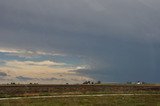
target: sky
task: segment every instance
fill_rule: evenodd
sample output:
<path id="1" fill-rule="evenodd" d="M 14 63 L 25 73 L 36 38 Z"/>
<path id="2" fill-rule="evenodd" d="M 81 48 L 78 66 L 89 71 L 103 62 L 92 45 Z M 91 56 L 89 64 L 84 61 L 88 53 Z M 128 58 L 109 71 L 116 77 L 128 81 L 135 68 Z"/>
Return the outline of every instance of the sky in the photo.
<path id="1" fill-rule="evenodd" d="M 21 83 L 27 83 L 32 82 L 50 84 L 81 83 L 87 80 L 96 81 L 100 80 L 105 83 L 110 82 L 117 82 L 121 83 L 131 81 L 141 81 L 153 83 L 159 83 L 160 81 L 159 75 L 160 75 L 160 0 L 1 0 L 0 3 L 0 83 L 8 83 L 12 82 Z"/>

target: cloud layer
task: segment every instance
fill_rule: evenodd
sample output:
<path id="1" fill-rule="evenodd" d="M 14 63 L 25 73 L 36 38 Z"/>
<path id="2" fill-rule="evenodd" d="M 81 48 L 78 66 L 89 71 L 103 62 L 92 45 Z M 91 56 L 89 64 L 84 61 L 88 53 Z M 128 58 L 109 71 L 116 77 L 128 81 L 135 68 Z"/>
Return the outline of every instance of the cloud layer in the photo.
<path id="1" fill-rule="evenodd" d="M 95 80 L 85 75 L 79 74 L 75 72 L 77 70 L 77 67 L 75 67 L 62 63 L 58 63 L 47 60 L 45 61 L 22 61 L 13 60 L 9 61 L 4 61 L 3 65 L 0 68 L 0 79 L 1 77 L 4 79 L 1 79 L 1 83 L 8 82 L 6 81 L 11 82 L 28 83 L 32 82 L 45 83 L 64 83 L 62 84 L 69 83 L 81 83 L 86 80 Z M 76 70 L 75 71 L 71 71 L 74 70 Z M 79 69 L 80 65 L 78 68 Z"/>
<path id="2" fill-rule="evenodd" d="M 140 80 L 150 82 L 160 82 L 159 76 L 160 64 L 160 47 L 159 49 L 160 41 L 160 7 L 159 9 L 160 1 L 158 0 L 97 0 L 77 0 L 79 1 L 71 0 L 26 0 L 28 1 L 16 0 L 12 1 L 6 0 L 4 1 L 0 1 L 0 15 L 1 13 L 0 22 L 0 48 L 1 58 L 8 61 L 8 64 L 14 63 L 12 66 L 20 64 L 25 67 L 21 68 L 27 72 L 32 69 L 32 73 L 37 72 L 34 65 L 40 69 L 47 70 L 56 70 L 52 68 L 45 65 L 63 65 L 67 62 L 73 67 L 82 66 L 86 65 L 87 69 L 70 69 L 75 70 L 75 74 L 86 75 L 90 78 L 97 80 L 101 80 L 105 82 L 122 82 Z M 15 73 L 23 73 L 17 67 Z M 53 58 L 59 62 L 54 63 Z M 4 69 L 5 68 L 0 63 L 0 67 Z M 42 69 L 37 65 L 43 65 Z M 56 72 L 61 72 L 61 70 L 57 70 Z M 32 66 L 30 68 L 26 65 Z M 30 62 L 34 60 L 34 63 Z M 5 67 L 7 69 L 10 67 Z"/>

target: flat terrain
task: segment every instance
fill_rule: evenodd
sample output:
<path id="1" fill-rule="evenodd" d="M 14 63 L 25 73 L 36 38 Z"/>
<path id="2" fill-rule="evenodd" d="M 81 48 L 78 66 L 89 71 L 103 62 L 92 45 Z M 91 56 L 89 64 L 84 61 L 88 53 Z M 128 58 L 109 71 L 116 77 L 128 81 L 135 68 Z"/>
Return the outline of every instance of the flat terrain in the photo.
<path id="1" fill-rule="evenodd" d="M 99 85 L 1 85 L 0 88 L 0 106 L 51 106 L 160 106 L 160 85 L 118 85 L 106 84 L 101 84 Z"/>
<path id="2" fill-rule="evenodd" d="M 7 97 L 24 96 L 44 96 L 69 94 L 137 94 L 135 93 L 142 94 L 160 94 L 160 85 L 0 85 L 0 97 L 2 98 Z"/>
<path id="3" fill-rule="evenodd" d="M 0 106 L 35 106 L 160 106 L 160 95 L 107 95 L 103 96 L 79 96 L 69 97 L 71 96 L 65 97 L 56 97 L 50 98 L 26 98 L 15 100 L 16 99 L 6 100 L 0 101 Z"/>

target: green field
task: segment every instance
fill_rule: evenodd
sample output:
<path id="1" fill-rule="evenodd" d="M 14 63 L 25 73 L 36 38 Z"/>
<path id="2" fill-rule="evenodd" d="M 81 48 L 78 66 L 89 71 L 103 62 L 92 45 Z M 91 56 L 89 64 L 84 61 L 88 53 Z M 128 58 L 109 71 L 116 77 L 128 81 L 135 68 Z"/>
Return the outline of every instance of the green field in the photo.
<path id="1" fill-rule="evenodd" d="M 0 101 L 0 106 L 160 106 L 160 95 L 148 95 L 142 96 L 138 95 L 132 96 L 121 96 L 115 95 L 117 96 L 111 96 L 93 97 L 65 97 L 53 98 L 35 99 L 28 99 L 12 100 L 8 100 Z"/>
<path id="2" fill-rule="evenodd" d="M 99 85 L 1 85 L 0 88 L 0 106 L 160 106 L 160 85 L 110 85 L 106 85 L 103 84 Z M 36 96 L 41 96 L 41 98 L 32 98 Z M 15 98 L 18 97 L 22 97 L 24 98 L 17 99 Z M 64 97 L 64 95 L 68 95 L 68 97 Z M 42 96 L 47 96 L 46 98 L 42 97 Z M 55 96 L 53 97 L 48 97 L 48 96 Z M 97 95 L 101 95 L 102 96 L 97 96 Z"/>

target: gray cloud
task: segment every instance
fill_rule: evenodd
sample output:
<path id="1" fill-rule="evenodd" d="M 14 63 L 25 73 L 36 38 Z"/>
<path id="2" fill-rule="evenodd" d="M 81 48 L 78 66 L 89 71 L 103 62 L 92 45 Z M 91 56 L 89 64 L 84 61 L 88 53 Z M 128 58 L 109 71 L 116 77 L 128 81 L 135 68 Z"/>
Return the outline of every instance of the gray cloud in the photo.
<path id="1" fill-rule="evenodd" d="M 8 76 L 7 73 L 3 72 L 0 72 L 0 77 L 4 77 Z"/>
<path id="2" fill-rule="evenodd" d="M 19 80 L 24 81 L 33 80 L 35 78 L 21 76 L 19 76 L 15 77 Z"/>
<path id="3" fill-rule="evenodd" d="M 54 51 L 63 52 L 69 55 L 79 56 L 80 54 L 83 58 L 91 67 L 91 71 L 79 71 L 84 74 L 88 74 L 93 77 L 101 80 L 108 81 L 118 81 L 139 80 L 143 80 L 151 82 L 159 82 L 160 80 L 158 76 L 160 73 L 158 70 L 160 69 L 159 65 L 160 61 L 160 47 L 159 49 L 160 41 L 160 20 L 160 10 L 159 6 L 160 2 L 157 0 L 100 0 L 77 0 L 79 1 L 71 0 L 44 0 L 29 0 L 25 1 L 19 0 L 9 1 L 11 0 L 6 0 L 4 1 L 0 1 L 0 15 L 1 13 L 0 22 L 0 45 L 4 47 L 32 49 L 34 50 L 38 49 L 48 51 Z"/>
<path id="4" fill-rule="evenodd" d="M 47 78 L 34 78 L 22 76 L 17 76 L 16 78 L 21 81 L 30 81 L 28 80 L 33 81 L 49 81 L 60 80 L 61 81 L 66 79 L 63 78 L 53 78 L 55 77 Z"/>
<path id="5" fill-rule="evenodd" d="M 54 77 L 50 78 L 40 78 L 40 80 L 47 81 L 52 81 L 57 80 L 61 81 L 64 80 L 65 82 L 65 79 L 63 78 L 57 78 Z"/>

